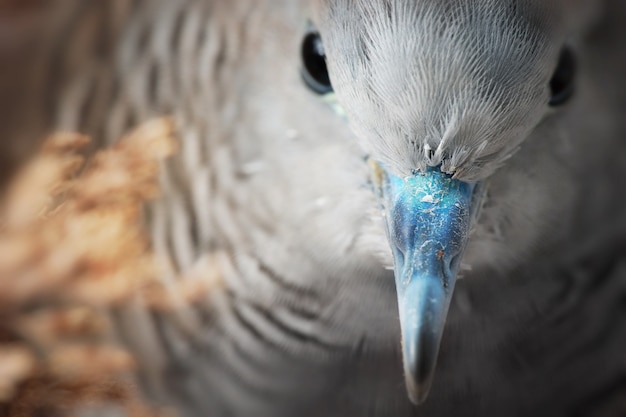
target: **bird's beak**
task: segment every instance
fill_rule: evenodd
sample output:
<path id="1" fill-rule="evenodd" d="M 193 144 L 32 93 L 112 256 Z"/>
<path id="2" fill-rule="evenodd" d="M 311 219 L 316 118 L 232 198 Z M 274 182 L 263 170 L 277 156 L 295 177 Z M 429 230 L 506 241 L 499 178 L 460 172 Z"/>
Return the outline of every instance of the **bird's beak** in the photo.
<path id="1" fill-rule="evenodd" d="M 393 252 L 402 339 L 405 378 L 409 397 L 412 402 L 419 404 L 425 400 L 430 390 L 442 335 L 461 260 L 482 193 L 478 192 L 479 185 L 459 181 L 436 169 L 402 178 L 394 175 L 379 167 L 378 175 L 386 218 L 387 234 Z"/>

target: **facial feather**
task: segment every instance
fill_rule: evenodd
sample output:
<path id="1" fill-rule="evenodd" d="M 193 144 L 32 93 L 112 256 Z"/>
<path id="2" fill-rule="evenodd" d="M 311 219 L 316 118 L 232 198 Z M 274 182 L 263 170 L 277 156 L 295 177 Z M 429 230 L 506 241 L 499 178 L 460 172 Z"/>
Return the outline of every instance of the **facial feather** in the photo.
<path id="1" fill-rule="evenodd" d="M 486 178 L 514 153 L 528 133 L 536 126 L 548 109 L 549 81 L 566 35 L 562 20 L 552 10 L 552 3 L 522 0 L 496 2 L 492 0 L 404 1 L 399 0 L 359 1 L 331 0 L 324 3 L 323 12 L 316 12 L 316 21 L 325 46 L 330 77 L 339 100 L 364 148 L 398 175 L 407 175 L 413 171 L 441 165 L 443 171 L 454 174 L 459 179 L 470 181 Z"/>

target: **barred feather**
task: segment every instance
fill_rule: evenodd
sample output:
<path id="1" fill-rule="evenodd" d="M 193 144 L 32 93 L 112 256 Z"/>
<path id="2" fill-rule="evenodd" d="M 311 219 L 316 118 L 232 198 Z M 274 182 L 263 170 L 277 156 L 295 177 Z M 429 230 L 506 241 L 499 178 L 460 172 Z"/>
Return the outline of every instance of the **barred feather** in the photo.
<path id="1" fill-rule="evenodd" d="M 104 1 L 74 2 L 55 38 L 48 66 L 51 81 L 41 95 L 55 127 L 89 132 L 102 147 L 137 123 L 157 115 L 174 115 L 182 152 L 163 166 L 161 198 L 145 210 L 155 250 L 172 264 L 162 279 L 165 283 L 210 259 L 223 273 L 223 285 L 199 305 L 182 305 L 175 314 L 155 313 L 136 306 L 115 313 L 121 336 L 139 355 L 142 385 L 153 400 L 176 406 L 184 416 L 494 415 L 615 416 L 626 389 L 626 267 L 623 249 L 624 198 L 613 193 L 626 168 L 619 160 L 626 127 L 619 112 L 626 96 L 617 50 L 626 35 L 618 26 L 626 11 L 618 0 L 605 2 L 611 12 L 593 37 L 577 37 L 584 75 L 578 100 L 561 113 L 546 114 L 535 106 L 546 94 L 539 82 L 548 76 L 565 29 L 554 35 L 550 28 L 565 6 L 554 0 L 551 13 L 524 20 L 515 12 L 509 20 L 499 20 L 484 9 L 505 13 L 513 3 L 532 15 L 541 1 L 475 0 L 476 9 L 459 1 L 317 1 L 314 9 L 335 12 L 319 29 L 337 25 L 345 30 L 329 41 L 329 51 L 341 51 L 348 32 L 365 30 L 376 35 L 362 40 L 370 54 L 368 67 L 352 66 L 353 75 L 338 61 L 330 65 L 334 83 L 352 89 L 342 100 L 346 108 L 359 99 L 363 81 L 388 108 L 388 118 L 417 117 L 432 123 L 433 135 L 421 135 L 435 151 L 432 161 L 424 145 L 406 150 L 406 142 L 378 143 L 372 133 L 388 135 L 392 129 L 367 112 L 351 112 L 357 135 L 367 129 L 369 147 L 361 148 L 348 126 L 300 82 L 299 42 L 310 16 L 309 2 L 288 0 L 140 0 L 128 2 Z M 364 159 L 368 151 L 385 147 L 386 158 L 401 170 L 446 162 L 450 171 L 473 166 L 465 175 L 483 177 L 491 175 L 488 200 L 466 258 L 473 267 L 458 287 L 445 334 L 438 372 L 430 400 L 417 410 L 407 400 L 402 381 L 398 324 L 390 255 Z M 499 101 L 486 89 L 467 93 L 490 96 L 477 111 L 491 114 L 471 130 L 489 145 L 448 138 L 463 102 L 441 93 L 441 85 L 460 67 L 464 76 L 481 77 L 486 70 L 495 74 Z M 443 71 L 438 83 L 390 91 L 389 76 L 409 80 L 397 54 L 428 56 L 435 60 L 415 71 Z M 460 28 L 474 36 L 449 43 L 437 51 L 432 39 L 418 43 L 419 34 L 438 32 L 440 25 L 418 26 L 434 17 L 445 22 L 453 4 Z M 486 68 L 460 58 L 450 63 L 453 52 L 487 40 L 495 32 L 507 48 L 489 44 L 476 56 L 485 62 L 500 53 Z M 417 90 L 436 100 L 415 105 L 405 94 Z M 399 45 L 392 42 L 397 29 L 417 34 Z M 450 100 L 460 109 L 441 119 L 430 112 L 449 108 Z M 510 86 L 510 60 L 515 61 L 519 85 Z M 520 127 L 511 122 L 519 114 L 533 114 Z M 569 15 L 559 17 L 572 25 L 578 20 Z M 383 4 L 389 7 L 389 16 L 378 15 Z M 523 148 L 503 165 L 523 141 Z"/>

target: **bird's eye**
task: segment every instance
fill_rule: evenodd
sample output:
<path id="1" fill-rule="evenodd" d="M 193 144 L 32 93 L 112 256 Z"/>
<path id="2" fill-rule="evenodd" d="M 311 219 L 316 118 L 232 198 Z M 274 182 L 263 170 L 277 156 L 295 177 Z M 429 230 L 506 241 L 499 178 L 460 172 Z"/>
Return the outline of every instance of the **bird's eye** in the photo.
<path id="1" fill-rule="evenodd" d="M 302 59 L 303 63 L 302 74 L 304 81 L 310 89 L 319 94 L 326 94 L 333 91 L 330 81 L 326 64 L 326 56 L 320 35 L 316 32 L 310 32 L 304 38 L 302 46 Z"/>
<path id="2" fill-rule="evenodd" d="M 573 51 L 568 47 L 564 47 L 560 55 L 558 64 L 554 74 L 550 82 L 551 97 L 548 105 L 555 107 L 563 104 L 569 100 L 572 96 L 575 88 L 576 60 Z"/>

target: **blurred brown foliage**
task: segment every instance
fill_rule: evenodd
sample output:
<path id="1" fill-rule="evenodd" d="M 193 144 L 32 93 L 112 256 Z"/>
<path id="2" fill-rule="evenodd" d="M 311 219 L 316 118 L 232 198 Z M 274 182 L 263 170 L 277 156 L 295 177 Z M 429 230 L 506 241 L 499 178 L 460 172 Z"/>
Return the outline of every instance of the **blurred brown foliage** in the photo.
<path id="1" fill-rule="evenodd" d="M 101 151 L 86 163 L 79 152 L 89 141 L 86 137 L 75 134 L 57 134 L 48 139 L 35 159 L 24 166 L 10 185 L 0 208 L 0 415 L 14 417 L 68 415 L 72 409 L 86 404 L 119 403 L 129 416 L 154 416 L 156 412 L 143 404 L 128 377 L 135 365 L 132 356 L 114 343 L 106 309 L 125 302 L 141 293 L 148 302 L 162 308 L 165 297 L 156 277 L 159 269 L 142 226 L 143 203 L 158 196 L 157 178 L 160 161 L 175 152 L 171 121 L 164 119 L 147 123 L 125 137 L 110 149 Z"/>

